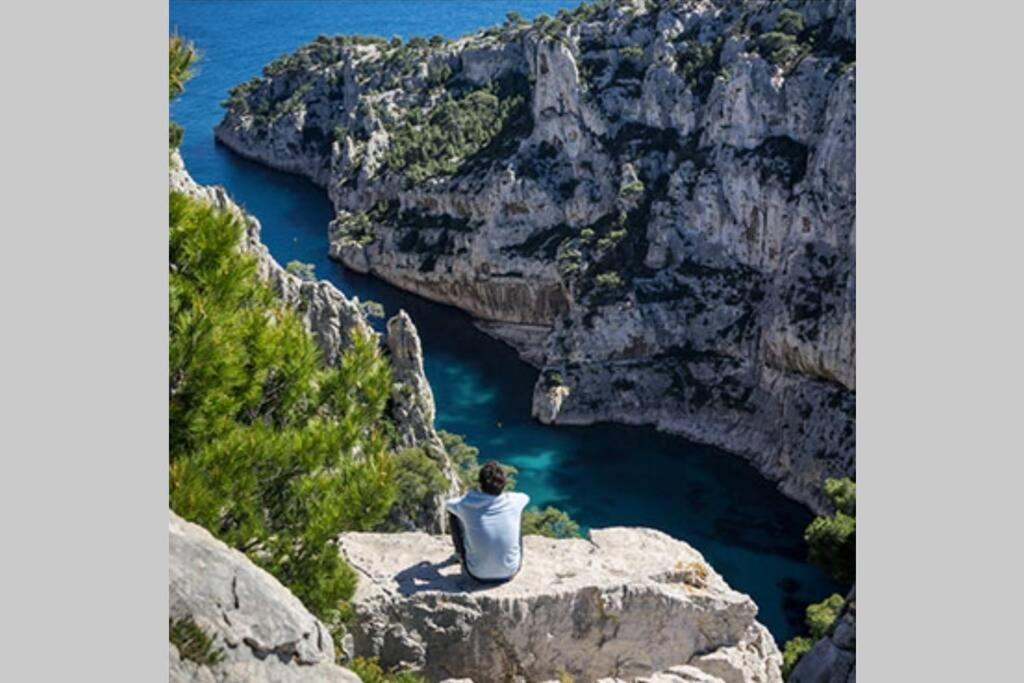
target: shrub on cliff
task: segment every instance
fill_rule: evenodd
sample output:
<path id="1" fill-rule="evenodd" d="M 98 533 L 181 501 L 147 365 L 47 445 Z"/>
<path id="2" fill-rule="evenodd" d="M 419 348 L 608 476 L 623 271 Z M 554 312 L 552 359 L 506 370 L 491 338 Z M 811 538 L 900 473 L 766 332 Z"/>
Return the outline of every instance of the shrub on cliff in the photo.
<path id="1" fill-rule="evenodd" d="M 757 50 L 762 57 L 774 65 L 783 67 L 791 65 L 795 60 L 803 54 L 807 47 L 800 44 L 795 36 L 779 31 L 772 31 L 760 35 L 757 40 L 756 45 Z"/>
<path id="2" fill-rule="evenodd" d="M 580 527 L 567 513 L 552 506 L 548 506 L 543 509 L 532 508 L 524 511 L 522 521 L 522 531 L 524 535 L 539 535 L 554 538 L 567 538 L 581 536 Z"/>
<path id="3" fill-rule="evenodd" d="M 783 679 L 787 679 L 802 656 L 810 650 L 814 643 L 811 638 L 804 636 L 798 636 L 787 641 L 783 649 L 783 662 L 781 667 Z"/>
<path id="4" fill-rule="evenodd" d="M 445 99 L 426 114 L 414 110 L 390 132 L 391 143 L 383 159 L 387 169 L 403 174 L 417 184 L 437 175 L 451 175 L 456 173 L 465 160 L 483 149 L 502 132 L 508 122 L 524 114 L 525 101 L 522 95 L 497 93 L 486 87 L 472 92 L 464 97 Z"/>
<path id="5" fill-rule="evenodd" d="M 404 520 L 415 520 L 422 507 L 423 501 L 440 492 L 447 490 L 448 483 L 438 462 L 429 456 L 423 448 L 414 447 L 400 450 L 395 456 L 395 471 L 396 493 L 394 511 Z M 385 531 L 403 531 L 408 529 L 390 519 L 378 527 Z"/>
<path id="6" fill-rule="evenodd" d="M 416 673 L 407 671 L 398 671 L 388 672 L 383 669 L 376 658 L 356 657 L 346 665 L 358 676 L 363 683 L 425 683 L 426 679 Z"/>
<path id="7" fill-rule="evenodd" d="M 307 263 L 296 260 L 291 260 L 286 266 L 286 271 L 296 276 L 305 281 L 314 281 L 316 278 L 314 264 Z"/>
<path id="8" fill-rule="evenodd" d="M 783 649 L 783 662 L 782 671 L 784 678 L 789 676 L 802 656 L 810 650 L 816 640 L 824 636 L 839 614 L 845 601 L 841 595 L 833 594 L 821 602 L 810 605 L 805 610 L 805 624 L 809 630 L 810 636 L 800 636 L 793 638 L 786 643 Z"/>
<path id="9" fill-rule="evenodd" d="M 179 36 L 172 36 L 169 40 L 169 100 L 172 100 L 182 93 L 186 82 L 193 74 L 193 67 L 198 55 L 193 45 Z M 184 132 L 183 128 L 177 123 L 169 122 L 169 148 L 174 149 L 179 148 Z"/>
<path id="10" fill-rule="evenodd" d="M 824 570 L 837 581 L 845 585 L 853 584 L 856 577 L 856 530 L 855 525 L 856 503 L 856 483 L 850 479 L 829 479 L 824 482 L 824 493 L 834 507 L 833 515 L 816 517 L 806 529 L 805 538 L 809 548 L 809 559 Z M 834 594 L 820 602 L 808 606 L 805 613 L 805 622 L 811 637 L 802 636 L 794 638 L 786 643 L 783 652 L 783 675 L 788 676 L 799 660 L 813 645 L 814 641 L 823 636 L 839 614 L 844 603 L 842 596 Z"/>
<path id="11" fill-rule="evenodd" d="M 808 606 L 805 613 L 805 622 L 813 639 L 817 639 L 823 637 L 840 612 L 844 603 L 844 598 L 838 594 L 833 594 L 823 601 Z"/>
<path id="12" fill-rule="evenodd" d="M 835 513 L 830 516 L 818 516 L 805 530 L 805 539 L 809 548 L 809 559 L 828 573 L 837 581 L 845 585 L 850 585 L 855 581 L 856 558 L 856 492 L 855 483 L 849 479 L 827 479 L 825 485 L 825 493 L 835 507 Z"/>
<path id="13" fill-rule="evenodd" d="M 775 25 L 777 30 L 783 33 L 795 36 L 800 34 L 804 30 L 805 26 L 803 16 L 798 12 L 789 8 L 783 8 L 778 14 Z"/>
<path id="14" fill-rule="evenodd" d="M 373 338 L 357 334 L 337 367 L 324 366 L 314 341 L 296 312 L 282 305 L 256 274 L 255 260 L 238 249 L 244 227 L 235 216 L 180 194 L 170 193 L 170 313 L 169 383 L 170 433 L 170 506 L 182 516 L 203 526 L 274 574 L 325 622 L 336 626 L 343 615 L 341 605 L 354 591 L 355 575 L 341 558 L 333 540 L 343 530 L 367 530 L 383 520 L 395 497 L 394 465 L 389 451 L 384 413 L 391 389 L 390 367 Z"/>

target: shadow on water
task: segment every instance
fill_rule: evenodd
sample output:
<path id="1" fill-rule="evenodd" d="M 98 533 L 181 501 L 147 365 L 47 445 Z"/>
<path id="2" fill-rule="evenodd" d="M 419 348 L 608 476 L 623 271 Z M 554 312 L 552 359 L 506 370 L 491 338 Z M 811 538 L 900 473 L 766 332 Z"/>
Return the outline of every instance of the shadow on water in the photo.
<path id="1" fill-rule="evenodd" d="M 382 303 L 389 316 L 402 307 L 413 317 L 424 344 L 426 371 L 435 394 L 438 427 L 464 435 L 488 457 L 519 467 L 518 488 L 529 494 L 534 504 L 562 507 L 587 528 L 615 525 L 655 527 L 694 545 L 734 588 L 751 594 L 761 609 L 759 617 L 780 643 L 802 630 L 803 607 L 840 589 L 807 561 L 801 532 L 812 517 L 805 508 L 787 499 L 740 458 L 647 428 L 605 424 L 583 427 L 547 427 L 530 418 L 530 402 L 537 371 L 520 360 L 509 347 L 482 334 L 464 312 L 407 294 L 376 279 L 352 273 L 327 257 L 326 227 L 333 214 L 325 192 L 302 178 L 271 170 L 241 158 L 213 142 L 212 129 L 222 115 L 218 105 L 230 87 L 255 75 L 266 62 L 322 33 L 433 34 L 453 36 L 500 21 L 507 10 L 516 9 L 528 17 L 578 4 L 577 0 L 474 3 L 460 0 L 416 2 L 421 11 L 394 12 L 394 2 L 239 2 L 171 0 L 171 25 L 198 45 L 204 56 L 198 74 L 172 108 L 172 116 L 186 127 L 183 156 L 197 182 L 224 185 L 234 198 L 261 221 L 263 240 L 279 263 L 297 260 L 314 264 L 318 276 L 332 281 L 348 295 Z"/>

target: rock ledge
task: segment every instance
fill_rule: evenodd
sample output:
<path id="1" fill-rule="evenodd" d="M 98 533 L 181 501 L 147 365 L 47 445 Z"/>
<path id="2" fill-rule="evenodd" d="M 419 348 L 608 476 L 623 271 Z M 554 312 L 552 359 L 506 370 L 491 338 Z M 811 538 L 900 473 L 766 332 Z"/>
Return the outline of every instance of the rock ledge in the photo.
<path id="1" fill-rule="evenodd" d="M 350 533 L 340 536 L 342 550 L 361 578 L 353 603 L 357 616 L 352 632 L 355 655 L 379 658 L 384 666 L 407 666 L 420 670 L 428 679 L 469 678 L 479 682 L 513 680 L 542 681 L 567 676 L 578 682 L 614 678 L 622 680 L 687 680 L 780 683 L 780 652 L 766 628 L 756 621 L 757 607 L 749 597 L 730 588 L 693 547 L 652 529 L 616 527 L 591 531 L 589 539 L 550 539 L 532 535 L 524 538 L 524 567 L 514 581 L 498 586 L 482 586 L 462 576 L 447 537 L 416 533 L 388 534 Z"/>

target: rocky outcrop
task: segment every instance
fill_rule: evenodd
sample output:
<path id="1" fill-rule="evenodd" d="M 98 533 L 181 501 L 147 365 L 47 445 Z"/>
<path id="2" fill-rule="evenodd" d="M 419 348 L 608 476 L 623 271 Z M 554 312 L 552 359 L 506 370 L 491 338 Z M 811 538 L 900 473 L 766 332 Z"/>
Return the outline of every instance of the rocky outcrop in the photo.
<path id="1" fill-rule="evenodd" d="M 647 424 L 744 455 L 792 496 L 822 510 L 821 484 L 827 476 L 854 476 L 855 376 L 855 6 L 853 0 L 789 3 L 774 0 L 673 0 L 588 6 L 529 24 L 512 24 L 435 45 L 340 36 L 323 38 L 267 66 L 263 76 L 234 89 L 216 137 L 245 156 L 309 177 L 325 187 L 338 213 L 330 229 L 331 256 L 422 296 L 458 306 L 489 324 L 483 328 L 514 345 L 527 361 L 541 369 L 533 413 L 546 422 L 580 424 L 606 420 Z M 565 389 L 550 391 L 554 372 Z"/>
<path id="2" fill-rule="evenodd" d="M 340 537 L 340 548 L 361 579 L 352 603 L 356 616 L 351 632 L 355 655 L 380 658 L 382 665 L 415 668 L 434 681 L 451 678 L 484 681 L 526 680 L 541 681 L 568 676 L 579 682 L 603 679 L 674 681 L 778 682 L 781 656 L 769 632 L 756 621 L 757 608 L 748 596 L 732 590 L 693 547 L 651 529 L 610 528 L 591 531 L 589 539 L 550 539 L 534 535 L 524 538 L 524 567 L 510 583 L 486 587 L 463 577 L 448 538 L 418 533 L 386 534 L 347 533 Z"/>
<path id="3" fill-rule="evenodd" d="M 799 661 L 787 680 L 791 683 L 855 683 L 856 677 L 856 597 L 854 588 L 850 592 L 838 616 L 825 635 L 815 643 L 812 647 Z"/>
<path id="4" fill-rule="evenodd" d="M 354 334 L 376 336 L 358 299 L 347 297 L 327 280 L 307 280 L 287 271 L 274 259 L 260 239 L 260 223 L 255 217 L 242 210 L 220 186 L 201 186 L 189 174 L 177 150 L 172 155 L 169 182 L 170 189 L 208 202 L 239 217 L 246 229 L 241 248 L 255 256 L 259 276 L 270 285 L 285 304 L 299 311 L 306 326 L 314 337 L 326 363 L 336 365 Z M 420 342 L 414 323 L 403 310 L 387 322 L 386 346 L 390 354 L 394 381 L 390 411 L 399 435 L 400 445 L 408 447 L 420 446 L 437 461 L 450 485 L 450 491 L 426 499 L 415 519 L 402 518 L 396 521 L 407 527 L 439 532 L 445 528 L 443 501 L 446 493 L 458 493 L 458 479 L 434 425 L 435 408 L 432 391 L 424 372 Z"/>
<path id="5" fill-rule="evenodd" d="M 420 447 L 438 463 L 449 485 L 447 490 L 439 492 L 423 503 L 417 519 L 404 519 L 392 514 L 392 521 L 401 527 L 431 531 L 443 531 L 446 527 L 445 500 L 459 495 L 461 489 L 458 475 L 434 426 L 435 406 L 432 391 L 424 371 L 422 347 L 415 325 L 403 309 L 387 322 L 387 344 L 390 354 L 393 377 L 391 410 L 397 427 L 399 444 L 406 447 Z"/>
<path id="6" fill-rule="evenodd" d="M 181 652 L 174 642 L 170 643 L 170 682 L 175 683 L 193 682 L 276 683 L 303 682 L 358 683 L 359 677 L 335 663 L 335 653 L 331 637 L 325 626 L 311 614 L 293 594 L 268 573 L 255 565 L 243 554 L 223 544 L 203 528 L 188 522 L 169 512 L 169 603 L 171 623 L 188 621 L 210 638 L 219 661 L 199 663 L 186 646 Z"/>
<path id="7" fill-rule="evenodd" d="M 289 272 L 272 257 L 260 238 L 260 222 L 253 216 L 243 211 L 220 186 L 201 186 L 192 179 L 177 152 L 175 151 L 170 174 L 170 189 L 205 200 L 223 210 L 227 210 L 239 217 L 246 229 L 242 247 L 256 258 L 258 274 L 286 304 L 300 312 L 306 325 L 316 340 L 325 361 L 329 364 L 336 364 L 354 332 L 373 335 L 373 332 L 357 299 L 349 299 L 327 280 L 305 280 Z"/>

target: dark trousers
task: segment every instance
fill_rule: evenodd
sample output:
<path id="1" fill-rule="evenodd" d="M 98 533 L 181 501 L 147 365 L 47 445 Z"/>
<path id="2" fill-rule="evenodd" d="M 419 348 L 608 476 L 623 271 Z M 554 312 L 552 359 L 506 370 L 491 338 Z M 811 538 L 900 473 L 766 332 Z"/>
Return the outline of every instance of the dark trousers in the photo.
<path id="1" fill-rule="evenodd" d="M 448 515 L 449 529 L 453 544 L 460 561 L 463 573 L 478 582 L 486 584 L 499 584 L 504 583 L 512 579 L 515 575 L 507 578 L 497 579 L 485 579 L 474 576 L 468 568 L 465 551 L 464 532 L 461 521 L 458 517 L 449 512 Z M 522 549 L 522 537 L 520 534 L 520 549 Z"/>
<path id="2" fill-rule="evenodd" d="M 465 555 L 464 534 L 462 529 L 461 520 L 449 511 L 448 516 L 448 522 L 450 534 L 452 539 L 455 551 L 459 558 L 465 571 L 466 562 Z"/>

